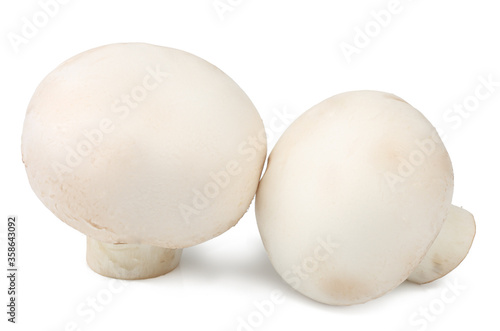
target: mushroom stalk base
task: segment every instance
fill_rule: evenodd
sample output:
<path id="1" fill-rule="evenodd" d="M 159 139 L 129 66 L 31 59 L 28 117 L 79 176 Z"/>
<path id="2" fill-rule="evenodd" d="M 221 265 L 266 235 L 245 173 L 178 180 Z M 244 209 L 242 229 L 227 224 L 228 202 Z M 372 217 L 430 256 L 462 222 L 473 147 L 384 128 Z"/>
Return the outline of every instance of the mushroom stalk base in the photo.
<path id="1" fill-rule="evenodd" d="M 165 274 L 171 271 L 177 267 L 180 261 L 182 249 L 171 249 L 147 245 L 137 244 L 114 244 L 104 243 L 91 238 L 87 236 L 87 263 L 91 269 L 101 275 L 112 278 L 130 280 L 145 279 L 157 277 Z"/>
<path id="2" fill-rule="evenodd" d="M 452 205 L 448 215 L 439 234 L 421 262 L 408 278 L 409 281 L 419 284 L 425 284 L 436 280 L 444 276 L 456 268 L 466 257 L 470 249 L 474 239 L 476 231 L 475 221 L 473 215 L 464 209 Z"/>

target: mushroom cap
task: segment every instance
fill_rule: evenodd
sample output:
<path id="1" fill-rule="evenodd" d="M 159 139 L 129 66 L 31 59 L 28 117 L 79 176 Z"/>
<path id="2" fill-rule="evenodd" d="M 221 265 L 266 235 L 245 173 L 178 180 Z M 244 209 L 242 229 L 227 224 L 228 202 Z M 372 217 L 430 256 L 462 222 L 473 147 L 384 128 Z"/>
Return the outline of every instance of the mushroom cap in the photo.
<path id="1" fill-rule="evenodd" d="M 261 118 L 250 100 L 234 81 L 216 67 L 194 55 L 175 49 L 140 43 L 105 45 L 82 53 L 64 62 L 48 75 L 37 88 L 27 110 L 22 139 L 23 159 L 31 186 L 42 202 L 59 218 L 74 228 L 99 241 L 113 243 L 146 244 L 170 248 L 183 248 L 203 242 L 224 232 L 236 224 L 248 208 L 256 191 L 266 154 L 265 132 Z M 259 137 L 258 144 L 248 144 L 249 137 Z"/>
<path id="2" fill-rule="evenodd" d="M 341 94 L 326 100 L 306 112 L 293 123 L 282 136 L 269 157 L 267 169 L 258 189 L 256 201 L 256 214 L 260 233 L 271 262 L 282 278 L 301 293 L 319 302 L 334 305 L 348 305 L 362 303 L 380 296 L 402 283 L 422 259 L 438 234 L 450 207 L 453 188 L 453 172 L 449 156 L 435 129 L 421 113 L 401 99 L 391 94 L 373 91 L 359 91 Z"/>

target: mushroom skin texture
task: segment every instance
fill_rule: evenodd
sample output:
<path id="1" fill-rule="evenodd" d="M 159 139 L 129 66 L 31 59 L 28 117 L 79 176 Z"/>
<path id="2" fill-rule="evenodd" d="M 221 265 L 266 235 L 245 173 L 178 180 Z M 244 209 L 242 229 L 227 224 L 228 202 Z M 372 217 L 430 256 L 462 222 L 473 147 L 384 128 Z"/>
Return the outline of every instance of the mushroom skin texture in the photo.
<path id="1" fill-rule="evenodd" d="M 452 205 L 448 215 L 439 234 L 424 258 L 408 278 L 409 281 L 419 284 L 425 284 L 436 280 L 443 277 L 456 268 L 466 257 L 472 245 L 476 231 L 475 221 L 473 215 L 464 209 Z"/>
<path id="2" fill-rule="evenodd" d="M 271 263 L 284 280 L 300 293 L 319 302 L 332 305 L 350 305 L 363 303 L 381 296 L 404 282 L 421 261 L 439 233 L 450 208 L 454 183 L 452 165 L 446 149 L 433 126 L 418 110 L 394 95 L 375 91 L 358 91 L 340 94 L 324 101 L 300 116 L 284 133 L 270 155 L 266 171 L 259 185 L 256 200 L 256 214 L 260 233 Z"/>
<path id="3" fill-rule="evenodd" d="M 134 265 L 129 276 L 120 266 L 114 275 L 111 259 L 120 251 L 120 260 L 125 261 L 128 252 L 133 252 L 131 258 L 157 263 L 149 255 L 171 257 L 174 265 L 181 253 L 169 251 L 199 244 L 219 235 L 235 225 L 247 210 L 255 194 L 266 156 L 266 138 L 262 120 L 249 98 L 235 82 L 215 66 L 196 56 L 176 49 L 140 43 L 125 43 L 108 45 L 89 50 L 73 57 L 61 64 L 44 79 L 36 90 L 28 107 L 22 137 L 22 155 L 31 187 L 44 205 L 63 221 L 102 245 L 89 244 L 88 259 L 90 267 L 101 273 L 99 266 L 106 266 L 106 276 L 118 278 L 150 278 L 168 271 L 171 266 Z M 104 244 L 119 244 L 119 250 L 112 246 Z"/>

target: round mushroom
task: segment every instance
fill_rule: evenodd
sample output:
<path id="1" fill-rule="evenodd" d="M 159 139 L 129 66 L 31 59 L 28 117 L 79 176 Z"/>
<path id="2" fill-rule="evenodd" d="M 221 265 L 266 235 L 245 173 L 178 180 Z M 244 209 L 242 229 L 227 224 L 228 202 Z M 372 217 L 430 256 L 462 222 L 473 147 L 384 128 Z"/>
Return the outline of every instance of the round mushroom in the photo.
<path id="1" fill-rule="evenodd" d="M 198 244 L 221 234 L 236 224 L 248 208 L 256 190 L 266 155 L 266 139 L 262 120 L 251 101 L 235 82 L 213 65 L 194 55 L 175 49 L 140 43 L 126 43 L 103 46 L 84 52 L 64 62 L 48 75 L 37 88 L 27 110 L 22 139 L 22 154 L 30 184 L 41 201 L 59 218 L 88 237 L 87 262 L 92 269 L 105 276 L 126 279 L 150 278 L 166 273 L 177 266 L 183 248 Z"/>
<path id="2" fill-rule="evenodd" d="M 439 233 L 450 208 L 453 190 L 453 171 L 449 156 L 435 129 L 421 113 L 401 99 L 391 94 L 373 91 L 359 91 L 341 94 L 326 100 L 306 112 L 293 123 L 281 137 L 269 157 L 267 169 L 259 185 L 256 201 L 256 213 L 259 230 L 270 260 L 281 277 L 299 292 L 319 302 L 334 305 L 349 305 L 363 303 L 383 295 L 405 281 L 424 257 Z"/>

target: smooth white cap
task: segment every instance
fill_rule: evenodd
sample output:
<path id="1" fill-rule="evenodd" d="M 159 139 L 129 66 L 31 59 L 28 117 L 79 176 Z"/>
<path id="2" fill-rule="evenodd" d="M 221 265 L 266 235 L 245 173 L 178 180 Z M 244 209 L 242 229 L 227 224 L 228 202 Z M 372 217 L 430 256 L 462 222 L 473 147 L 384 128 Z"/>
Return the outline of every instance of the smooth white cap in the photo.
<path id="1" fill-rule="evenodd" d="M 213 65 L 193 55 L 179 50 L 146 44 L 131 43 L 107 45 L 84 52 L 62 63 L 41 82 L 28 107 L 22 140 L 22 154 L 31 186 L 39 198 L 57 217 L 83 233 L 101 242 L 114 243 L 145 244 L 170 248 L 188 247 L 217 236 L 236 224 L 248 208 L 256 190 L 266 154 L 265 134 L 262 121 L 252 102 L 233 80 Z M 257 148 L 247 142 L 250 137 L 259 138 Z"/>
<path id="2" fill-rule="evenodd" d="M 326 100 L 306 112 L 287 129 L 270 155 L 266 172 L 259 186 L 256 201 L 256 213 L 260 232 L 271 262 L 283 279 L 300 292 L 317 301 L 334 305 L 347 305 L 361 303 L 380 296 L 402 283 L 422 259 L 438 234 L 450 207 L 453 189 L 453 172 L 449 156 L 435 129 L 421 113 L 401 99 L 391 94 L 372 91 L 361 91 L 341 94 Z"/>

